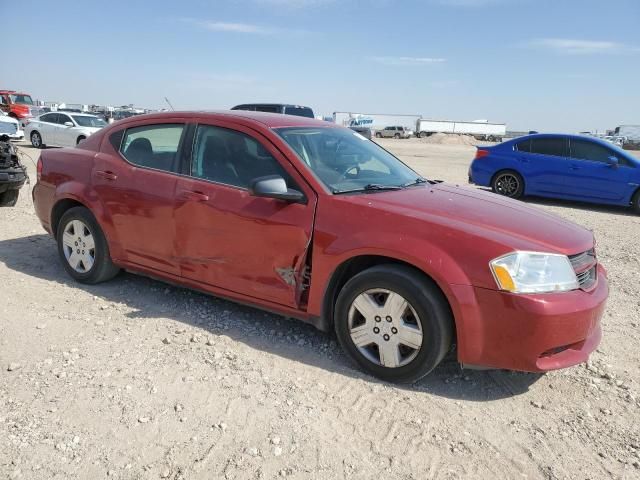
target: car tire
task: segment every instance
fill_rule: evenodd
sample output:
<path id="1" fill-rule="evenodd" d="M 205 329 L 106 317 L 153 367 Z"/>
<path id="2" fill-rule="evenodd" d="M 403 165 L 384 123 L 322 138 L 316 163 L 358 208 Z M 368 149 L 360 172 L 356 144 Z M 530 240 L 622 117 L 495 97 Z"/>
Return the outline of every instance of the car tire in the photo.
<path id="1" fill-rule="evenodd" d="M 82 135 L 78 137 L 76 142 L 76 146 L 81 142 L 87 138 L 83 135 Z"/>
<path id="2" fill-rule="evenodd" d="M 65 212 L 60 221 L 57 228 L 57 239 L 59 255 L 65 269 L 72 278 L 81 283 L 94 284 L 103 282 L 115 277 L 121 269 L 112 263 L 106 238 L 92 213 L 86 207 L 74 207 Z"/>
<path id="3" fill-rule="evenodd" d="M 0 194 L 0 207 L 11 207 L 16 205 L 18 198 L 19 194 L 19 190 L 11 189 L 13 190 L 8 190 Z"/>
<path id="4" fill-rule="evenodd" d="M 491 183 L 491 187 L 494 193 L 500 194 L 509 198 L 518 199 L 522 197 L 524 193 L 524 180 L 520 174 L 512 170 L 505 170 L 497 173 L 493 178 Z"/>
<path id="5" fill-rule="evenodd" d="M 418 138 L 427 138 L 429 135 L 429 133 L 425 132 L 420 132 L 418 136 L 420 137 Z"/>
<path id="6" fill-rule="evenodd" d="M 380 132 L 376 132 L 375 135 L 376 138 L 382 138 L 382 134 Z"/>
<path id="7" fill-rule="evenodd" d="M 38 131 L 33 131 L 30 135 L 30 139 L 31 143 L 34 148 L 44 148 L 44 146 L 41 135 Z"/>
<path id="8" fill-rule="evenodd" d="M 395 139 L 399 139 L 401 138 L 400 134 L 396 133 L 394 136 Z"/>
<path id="9" fill-rule="evenodd" d="M 419 272 L 407 266 L 387 264 L 372 267 L 354 276 L 343 286 L 336 303 L 334 328 L 340 344 L 349 357 L 368 373 L 385 381 L 404 383 L 412 383 L 431 372 L 442 360 L 450 348 L 453 335 L 453 317 L 447 300 L 435 284 Z M 366 317 L 356 305 L 373 306 Z M 386 303 L 401 304 L 406 301 L 406 308 L 393 308 Z"/>
<path id="10" fill-rule="evenodd" d="M 640 188 L 634 195 L 632 198 L 632 207 L 634 211 L 638 214 L 640 214 Z"/>

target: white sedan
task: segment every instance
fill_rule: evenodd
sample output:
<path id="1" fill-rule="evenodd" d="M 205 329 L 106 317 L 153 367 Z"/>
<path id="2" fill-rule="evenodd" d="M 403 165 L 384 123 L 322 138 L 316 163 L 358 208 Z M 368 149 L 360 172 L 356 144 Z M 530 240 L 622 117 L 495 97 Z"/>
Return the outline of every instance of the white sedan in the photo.
<path id="1" fill-rule="evenodd" d="M 81 141 L 102 128 L 107 125 L 105 121 L 93 115 L 79 113 L 63 112 L 51 112 L 41 115 L 33 120 L 29 121 L 25 128 L 25 134 L 35 148 L 42 148 L 46 145 L 52 146 L 71 147 L 75 146 Z"/>

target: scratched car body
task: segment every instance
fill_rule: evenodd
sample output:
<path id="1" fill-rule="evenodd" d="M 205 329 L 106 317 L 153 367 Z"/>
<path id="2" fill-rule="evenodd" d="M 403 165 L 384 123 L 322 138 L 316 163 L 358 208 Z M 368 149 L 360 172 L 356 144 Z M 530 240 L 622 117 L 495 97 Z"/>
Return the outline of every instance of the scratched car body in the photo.
<path id="1" fill-rule="evenodd" d="M 38 181 L 33 191 L 35 210 L 44 228 L 55 237 L 63 266 L 78 282 L 95 283 L 111 279 L 123 268 L 308 322 L 325 331 L 334 331 L 347 354 L 369 373 L 390 381 L 414 381 L 431 371 L 454 346 L 458 361 L 466 366 L 545 371 L 582 363 L 600 342 L 600 322 L 608 292 L 605 269 L 597 262 L 592 232 L 515 201 L 488 193 L 426 180 L 375 143 L 346 128 L 308 118 L 253 112 L 172 112 L 139 116 L 107 126 L 74 148 L 43 151 L 38 164 Z"/>

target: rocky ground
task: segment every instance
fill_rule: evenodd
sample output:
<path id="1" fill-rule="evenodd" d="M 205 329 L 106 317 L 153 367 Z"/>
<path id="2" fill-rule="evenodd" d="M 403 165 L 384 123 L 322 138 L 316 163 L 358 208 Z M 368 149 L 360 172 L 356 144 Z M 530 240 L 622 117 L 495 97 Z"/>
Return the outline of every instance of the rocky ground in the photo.
<path id="1" fill-rule="evenodd" d="M 71 282 L 58 261 L 55 244 L 42 230 L 34 214 L 28 187 L 24 189 L 17 206 L 0 211 L 0 479 L 91 479 L 332 478 L 445 479 L 469 478 L 576 479 L 640 478 L 640 316 L 640 218 L 627 210 L 545 200 L 526 201 L 593 229 L 598 239 L 598 255 L 610 272 L 611 294 L 603 326 L 604 340 L 589 364 L 541 376 L 501 371 L 461 371 L 453 359 L 448 359 L 431 375 L 412 387 L 385 384 L 361 373 L 341 352 L 333 337 L 304 324 L 130 274 L 93 287 Z M 432 145 L 416 140 L 387 140 L 383 144 L 428 177 L 466 184 L 467 169 L 475 148 L 468 146 Z M 24 151 L 35 159 L 37 151 L 26 147 Z"/>

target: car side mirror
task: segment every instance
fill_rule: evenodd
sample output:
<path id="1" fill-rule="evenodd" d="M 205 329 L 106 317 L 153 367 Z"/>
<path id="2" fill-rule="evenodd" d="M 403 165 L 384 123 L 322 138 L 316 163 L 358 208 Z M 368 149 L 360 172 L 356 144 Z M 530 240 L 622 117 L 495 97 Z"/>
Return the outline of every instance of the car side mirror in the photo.
<path id="1" fill-rule="evenodd" d="M 249 183 L 249 191 L 252 196 L 279 199 L 291 203 L 302 203 L 304 200 L 304 194 L 300 191 L 288 188 L 285 179 L 278 175 L 272 175 L 255 178 Z"/>
<path id="2" fill-rule="evenodd" d="M 613 156 L 609 156 L 608 158 L 607 156 L 607 163 L 610 167 L 614 168 L 618 167 L 619 163 L 619 161 L 617 157 Z"/>
<path id="3" fill-rule="evenodd" d="M 64 126 L 71 127 L 75 126 L 74 125 L 72 122 L 68 121 L 64 123 Z"/>

